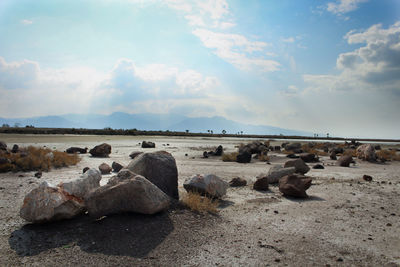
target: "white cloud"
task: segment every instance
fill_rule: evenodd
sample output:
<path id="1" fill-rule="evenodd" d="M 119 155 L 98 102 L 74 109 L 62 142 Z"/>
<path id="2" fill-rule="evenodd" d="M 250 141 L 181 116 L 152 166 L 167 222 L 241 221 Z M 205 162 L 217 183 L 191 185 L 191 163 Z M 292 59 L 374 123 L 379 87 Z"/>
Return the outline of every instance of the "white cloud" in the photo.
<path id="1" fill-rule="evenodd" d="M 335 2 L 329 2 L 327 5 L 326 9 L 330 12 L 337 15 L 342 15 L 349 12 L 356 10 L 359 6 L 359 4 L 364 3 L 362 2 L 366 2 L 369 0 L 338 0 Z"/>
<path id="2" fill-rule="evenodd" d="M 188 20 L 189 24 L 189 25 L 193 26 L 197 26 L 204 27 L 206 26 L 205 22 L 204 22 L 202 17 L 198 15 L 187 15 L 184 17 Z"/>
<path id="3" fill-rule="evenodd" d="M 294 43 L 295 42 L 295 38 L 293 37 L 289 37 L 287 38 L 283 38 L 282 41 L 288 43 Z"/>
<path id="4" fill-rule="evenodd" d="M 33 24 L 33 21 L 32 20 L 24 19 L 25 20 L 21 20 L 20 23 L 24 25 L 29 25 Z"/>
<path id="5" fill-rule="evenodd" d="M 199 38 L 207 48 L 216 49 L 215 54 L 224 60 L 232 64 L 236 67 L 243 70 L 251 70 L 256 68 L 266 72 L 278 70 L 280 65 L 278 62 L 272 60 L 268 60 L 262 57 L 251 57 L 250 54 L 263 51 L 268 45 L 267 43 L 258 41 L 250 41 L 244 36 L 236 34 L 217 33 L 204 29 L 197 29 L 192 32 Z"/>
<path id="6" fill-rule="evenodd" d="M 38 62 L 26 61 L 8 63 L 0 56 L 0 116 L 7 117 L 20 117 L 70 113 L 85 113 L 90 112 L 101 113 L 117 111 L 124 107 L 129 109 L 131 101 L 146 101 L 150 99 L 172 100 L 176 99 L 187 100 L 199 98 L 207 99 L 213 93 L 220 84 L 217 78 L 210 76 L 206 76 L 194 70 L 182 70 L 162 64 L 153 64 L 142 66 L 138 66 L 128 59 L 120 59 L 109 73 L 101 73 L 92 68 L 76 66 L 72 68 L 52 69 L 40 69 Z"/>
<path id="7" fill-rule="evenodd" d="M 341 71 L 339 75 L 305 75 L 304 80 L 311 85 L 312 89 L 333 91 L 334 90 L 383 90 L 395 92 L 400 92 L 400 21 L 385 29 L 380 24 L 374 25 L 368 29 L 360 32 L 352 31 L 346 34 L 345 37 L 349 44 L 365 44 L 362 47 L 350 52 L 340 54 L 337 59 L 337 69 Z"/>

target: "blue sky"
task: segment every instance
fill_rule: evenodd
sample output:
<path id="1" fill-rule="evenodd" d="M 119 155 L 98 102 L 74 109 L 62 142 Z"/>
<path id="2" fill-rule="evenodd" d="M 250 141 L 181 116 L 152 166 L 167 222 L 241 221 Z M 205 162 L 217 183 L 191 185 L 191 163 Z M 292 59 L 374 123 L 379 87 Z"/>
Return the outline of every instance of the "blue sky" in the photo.
<path id="1" fill-rule="evenodd" d="M 107 114 L 118 111 L 133 113 L 177 113 L 189 116 L 221 116 L 244 123 L 269 125 L 341 136 L 399 138 L 400 90 L 400 2 L 396 0 L 353 0 L 263 1 L 195 0 L 191 1 L 173 0 L 22 1 L 2 0 L 0 4 L 0 117 L 25 117 L 74 113 L 96 113 Z"/>

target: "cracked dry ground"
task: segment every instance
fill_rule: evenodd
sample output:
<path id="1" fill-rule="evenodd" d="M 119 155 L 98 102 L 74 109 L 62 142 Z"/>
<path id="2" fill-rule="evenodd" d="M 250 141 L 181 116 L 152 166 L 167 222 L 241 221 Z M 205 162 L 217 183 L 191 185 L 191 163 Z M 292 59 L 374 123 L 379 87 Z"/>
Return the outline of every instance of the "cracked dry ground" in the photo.
<path id="1" fill-rule="evenodd" d="M 71 220 L 42 225 L 27 225 L 18 215 L 19 207 L 25 193 L 44 180 L 60 181 L 66 175 L 74 176 L 84 165 L 88 165 L 93 159 L 85 157 L 75 169 L 61 169 L 47 173 L 39 180 L 30 173 L 21 178 L 16 174 L 0 174 L 1 227 L 0 266 L 52 266 L 57 265 L 74 266 L 130 266 L 134 265 L 193 266 L 313 266 L 397 266 L 400 262 L 400 163 L 375 164 L 357 161 L 357 165 L 349 168 L 331 166 L 330 159 L 324 158 L 325 170 L 312 170 L 307 174 L 313 178 L 313 186 L 307 191 L 311 198 L 305 200 L 289 199 L 281 196 L 277 187 L 272 186 L 268 192 L 258 192 L 251 189 L 257 173 L 267 171 L 270 166 L 284 162 L 285 158 L 280 154 L 273 155 L 270 165 L 260 162 L 246 164 L 228 163 L 216 158 L 200 159 L 201 151 L 193 151 L 177 145 L 169 150 L 177 159 L 180 189 L 185 178 L 194 173 L 214 173 L 227 181 L 236 176 L 244 177 L 250 184 L 245 187 L 229 189 L 226 197 L 221 201 L 218 215 L 196 214 L 177 205 L 166 212 L 153 216 L 126 214 L 112 216 L 96 221 L 84 216 Z M 373 182 L 362 181 L 363 173 L 373 176 Z M 127 155 L 129 151 L 120 151 L 122 161 L 122 154 Z M 173 147 L 173 140 L 168 140 Z M 229 143 L 223 146 L 229 148 Z"/>

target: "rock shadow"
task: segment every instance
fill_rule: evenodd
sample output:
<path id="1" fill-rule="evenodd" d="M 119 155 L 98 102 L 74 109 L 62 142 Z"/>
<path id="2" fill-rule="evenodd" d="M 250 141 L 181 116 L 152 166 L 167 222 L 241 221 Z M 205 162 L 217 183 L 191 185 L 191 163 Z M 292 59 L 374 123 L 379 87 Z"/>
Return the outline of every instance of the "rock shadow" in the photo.
<path id="1" fill-rule="evenodd" d="M 88 216 L 81 216 L 74 219 L 44 224 L 28 224 L 13 232 L 9 239 L 9 245 L 19 256 L 33 256 L 50 249 L 68 246 L 71 244 L 79 246 L 81 250 L 91 253 L 100 253 L 108 255 L 114 255 L 129 256 L 137 258 L 141 258 L 145 257 L 165 239 L 174 229 L 173 223 L 166 211 L 155 215 L 127 214 L 121 214 L 104 217 L 103 219 L 95 221 Z"/>
<path id="2" fill-rule="evenodd" d="M 310 196 L 306 198 L 298 198 L 289 196 L 285 196 L 283 197 L 291 201 L 301 203 L 301 202 L 314 201 L 326 201 L 325 199 L 317 196 Z"/>
<path id="3" fill-rule="evenodd" d="M 235 204 L 235 202 L 227 200 L 219 200 L 218 207 L 219 208 L 223 209 L 233 205 Z"/>

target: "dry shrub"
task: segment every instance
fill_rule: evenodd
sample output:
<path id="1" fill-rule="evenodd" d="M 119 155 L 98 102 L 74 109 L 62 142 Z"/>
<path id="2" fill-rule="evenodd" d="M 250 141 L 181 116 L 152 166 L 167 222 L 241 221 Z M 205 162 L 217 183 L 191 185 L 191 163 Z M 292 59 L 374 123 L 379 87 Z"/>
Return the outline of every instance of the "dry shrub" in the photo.
<path id="1" fill-rule="evenodd" d="M 237 157 L 239 153 L 237 152 L 233 152 L 231 153 L 224 153 L 222 156 L 222 160 L 225 162 L 236 162 Z"/>
<path id="2" fill-rule="evenodd" d="M 67 154 L 67 153 L 49 149 L 47 148 L 41 148 L 30 146 L 26 148 L 20 148 L 21 152 L 16 153 L 4 154 L 2 156 L 11 161 L 11 164 L 8 163 L 0 165 L 0 172 L 15 171 L 35 171 L 39 170 L 46 171 L 50 170 L 52 167 L 57 168 L 64 167 L 72 165 L 76 165 L 80 160 L 79 156 L 76 154 Z"/>
<path id="3" fill-rule="evenodd" d="M 400 155 L 397 154 L 395 150 L 380 150 L 376 152 L 376 154 L 377 158 L 386 160 L 387 161 L 400 161 Z"/>
<path id="4" fill-rule="evenodd" d="M 357 154 L 355 149 L 346 149 L 345 151 L 344 149 L 343 155 L 351 156 L 353 157 L 357 157 Z"/>
<path id="5" fill-rule="evenodd" d="M 216 213 L 218 212 L 217 208 L 219 203 L 218 204 L 218 200 L 215 200 L 205 196 L 200 195 L 199 193 L 193 192 L 189 192 L 185 194 L 184 194 L 182 198 L 182 203 L 193 211 L 205 213 L 205 212 Z"/>
<path id="6" fill-rule="evenodd" d="M 262 161 L 266 162 L 270 160 L 270 157 L 266 154 L 262 154 L 258 156 L 258 158 L 261 162 Z"/>
<path id="7" fill-rule="evenodd" d="M 326 156 L 329 154 L 316 148 L 321 147 L 317 144 L 322 144 L 323 146 L 323 143 L 316 143 L 315 146 L 311 147 L 307 144 L 303 144 L 301 148 L 305 153 L 311 153 L 320 156 Z"/>

